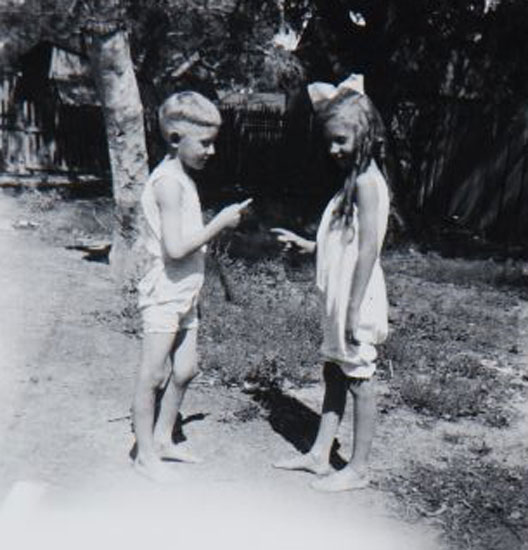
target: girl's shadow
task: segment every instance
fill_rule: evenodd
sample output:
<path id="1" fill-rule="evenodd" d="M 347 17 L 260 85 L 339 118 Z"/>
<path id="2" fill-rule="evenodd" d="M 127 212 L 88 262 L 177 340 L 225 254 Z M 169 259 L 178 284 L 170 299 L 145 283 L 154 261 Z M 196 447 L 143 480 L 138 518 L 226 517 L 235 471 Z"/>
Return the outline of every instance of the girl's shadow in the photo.
<path id="1" fill-rule="evenodd" d="M 320 420 L 320 416 L 294 397 L 284 394 L 279 388 L 273 388 L 259 390 L 254 393 L 254 400 L 262 406 L 268 413 L 268 420 L 273 430 L 288 441 L 301 453 L 305 453 L 310 450 L 315 440 Z M 331 452 L 330 463 L 335 469 L 340 470 L 346 465 L 346 461 L 338 453 L 340 446 L 335 440 Z"/>

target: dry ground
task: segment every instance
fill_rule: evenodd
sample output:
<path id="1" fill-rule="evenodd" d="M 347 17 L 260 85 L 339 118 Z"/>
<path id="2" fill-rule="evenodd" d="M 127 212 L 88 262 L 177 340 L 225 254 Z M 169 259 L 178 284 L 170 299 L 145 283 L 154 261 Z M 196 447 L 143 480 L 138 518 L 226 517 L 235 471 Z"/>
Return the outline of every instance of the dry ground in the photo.
<path id="1" fill-rule="evenodd" d="M 411 500 L 403 507 L 388 483 L 408 471 L 410 459 L 440 467 L 471 449 L 486 448 L 486 458 L 516 465 L 526 463 L 526 426 L 518 415 L 508 429 L 491 427 L 468 419 L 454 423 L 447 420 L 431 420 L 406 407 L 389 408 L 382 414 L 373 454 L 374 486 L 366 491 L 333 495 L 316 494 L 308 488 L 309 474 L 274 471 L 269 464 L 299 443 L 293 430 L 296 415 L 301 415 L 309 432 L 316 424 L 321 390 L 318 384 L 291 391 L 264 411 L 252 397 L 235 388 L 226 388 L 207 375 L 197 380 L 184 406 L 182 431 L 187 444 L 206 459 L 202 465 L 181 465 L 181 484 L 161 489 L 136 476 L 128 462 L 133 441 L 129 411 L 140 341 L 119 331 L 115 322 L 105 322 L 104 315 L 121 307 L 106 264 L 83 261 L 83 253 L 53 245 L 23 223 L 15 230 L 13 223 L 31 217 L 21 200 L 0 193 L 0 279 L 3 290 L 0 296 L 1 379 L 0 394 L 3 410 L 0 420 L 0 502 L 21 480 L 45 485 L 44 503 L 32 518 L 33 530 L 9 532 L 7 549 L 30 539 L 29 534 L 39 537 L 41 548 L 68 546 L 71 536 L 102 548 L 132 544 L 185 542 L 187 548 L 201 548 L 212 543 L 221 548 L 277 546 L 287 548 L 318 546 L 322 543 L 349 549 L 359 542 L 377 550 L 404 548 L 440 548 L 441 517 L 426 509 L 419 520 Z M 518 373 L 527 351 L 524 340 L 511 367 Z M 342 426 L 342 455 L 346 456 L 350 418 Z M 386 380 L 381 383 L 382 403 L 391 389 Z M 413 288 L 409 281 L 402 286 L 402 292 Z M 514 405 L 522 412 L 521 398 Z M 519 315 L 526 315 L 525 308 L 519 307 Z"/>

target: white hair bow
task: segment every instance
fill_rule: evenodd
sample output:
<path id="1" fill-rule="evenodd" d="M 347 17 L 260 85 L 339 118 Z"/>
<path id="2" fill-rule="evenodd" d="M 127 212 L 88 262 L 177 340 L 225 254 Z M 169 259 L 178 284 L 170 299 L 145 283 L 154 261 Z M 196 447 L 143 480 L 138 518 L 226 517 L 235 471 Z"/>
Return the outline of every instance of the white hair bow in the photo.
<path id="1" fill-rule="evenodd" d="M 323 82 L 315 82 L 307 86 L 309 96 L 312 104 L 315 110 L 320 106 L 322 102 L 326 102 L 332 99 L 344 90 L 352 90 L 364 95 L 364 78 L 362 74 L 352 74 L 336 86 Z"/>

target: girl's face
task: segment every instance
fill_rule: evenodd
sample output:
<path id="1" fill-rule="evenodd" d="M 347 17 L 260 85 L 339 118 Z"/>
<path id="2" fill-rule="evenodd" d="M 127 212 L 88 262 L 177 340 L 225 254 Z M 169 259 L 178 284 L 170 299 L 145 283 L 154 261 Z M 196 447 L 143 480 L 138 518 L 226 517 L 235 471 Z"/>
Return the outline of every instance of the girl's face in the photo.
<path id="1" fill-rule="evenodd" d="M 214 155 L 215 151 L 214 143 L 218 134 L 218 127 L 206 127 L 194 126 L 190 132 L 184 134 L 181 138 L 178 144 L 178 155 L 183 165 L 194 170 L 202 170 L 205 166 L 208 160 Z"/>
<path id="2" fill-rule="evenodd" d="M 340 168 L 346 169 L 351 167 L 354 159 L 355 137 L 350 125 L 346 123 L 338 117 L 333 117 L 326 122 L 324 129 L 324 133 L 330 155 L 336 162 Z"/>

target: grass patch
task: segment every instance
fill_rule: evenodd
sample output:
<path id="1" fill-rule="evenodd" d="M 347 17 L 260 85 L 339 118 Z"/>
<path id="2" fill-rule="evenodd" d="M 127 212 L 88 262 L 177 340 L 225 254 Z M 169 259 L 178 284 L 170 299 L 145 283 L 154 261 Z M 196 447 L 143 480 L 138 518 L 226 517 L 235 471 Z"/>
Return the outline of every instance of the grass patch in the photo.
<path id="1" fill-rule="evenodd" d="M 460 417 L 477 417 L 494 426 L 506 425 L 511 417 L 505 404 L 516 388 L 507 374 L 517 362 L 517 305 L 526 285 L 526 276 L 519 262 L 447 259 L 432 253 L 424 254 L 399 249 L 390 251 L 383 257 L 390 303 L 391 329 L 388 341 L 380 347 L 379 375 L 387 378 L 395 391 L 392 395 L 393 406 L 403 404 L 425 415 L 454 420 Z M 313 262 L 280 255 L 273 247 L 268 232 L 262 232 L 249 242 L 235 241 L 229 233 L 209 248 L 222 267 L 220 275 L 213 261 L 208 262 L 202 301 L 203 318 L 200 333 L 200 354 L 203 368 L 223 384 L 258 389 L 280 386 L 287 382 L 300 385 L 319 379 L 321 328 Z M 109 239 L 113 220 L 112 200 L 107 198 L 68 200 L 58 192 L 33 190 L 21 195 L 29 219 L 36 221 L 44 238 L 60 245 L 70 245 L 80 238 Z M 133 336 L 140 336 L 141 329 L 137 306 L 136 281 L 131 279 L 122 285 L 121 307 L 98 313 L 99 321 Z M 233 258 L 235 243 L 267 259 L 245 261 Z M 231 302 L 225 299 L 226 284 L 232 296 Z"/>
<path id="2" fill-rule="evenodd" d="M 390 264 L 392 273 L 410 276 L 436 283 L 455 285 L 459 287 L 478 287 L 482 288 L 491 287 L 516 290 L 526 297 L 528 293 L 528 274 L 523 260 L 508 259 L 502 260 L 489 259 L 483 260 L 467 260 L 456 258 L 445 258 L 436 253 L 430 252 L 426 254 L 419 253 L 410 248 L 404 251 L 398 250 L 388 252 L 386 260 Z"/>
<path id="3" fill-rule="evenodd" d="M 45 241 L 58 246 L 71 246 L 84 239 L 101 240 L 109 240 L 111 235 L 114 221 L 113 202 L 111 198 L 103 197 L 87 199 L 69 199 L 64 192 L 55 189 L 47 190 L 30 189 L 23 192 L 19 198 L 29 220 L 37 224 L 39 228 L 39 234 Z"/>
<path id="4" fill-rule="evenodd" d="M 463 417 L 477 417 L 489 425 L 499 427 L 509 424 L 513 413 L 505 405 L 519 388 L 511 382 L 511 369 L 517 358 L 517 298 L 514 292 L 506 292 L 481 279 L 473 286 L 431 282 L 418 276 L 430 273 L 413 269 L 414 259 L 411 254 L 411 276 L 398 273 L 403 258 L 386 262 L 391 308 L 391 336 L 380 348 L 379 370 L 395 390 L 391 398 L 395 405 L 405 405 L 424 415 L 453 421 Z M 226 276 L 235 295 L 233 303 L 226 301 L 217 276 L 210 270 L 207 275 L 203 301 L 202 343 L 201 352 L 206 371 L 213 372 L 222 384 L 261 388 L 280 386 L 286 381 L 299 385 L 319 379 L 319 349 L 321 332 L 318 303 L 314 282 L 313 263 L 304 263 L 295 268 L 284 258 L 247 263 L 225 255 L 220 258 Z"/>
<path id="5" fill-rule="evenodd" d="M 480 460 L 466 460 L 458 459 L 452 461 L 446 468 L 438 469 L 426 464 L 411 464 L 409 475 L 392 478 L 386 482 L 385 486 L 397 496 L 408 519 L 430 518 L 441 525 L 449 547 L 455 550 L 521 550 L 528 539 L 528 470 L 520 468 L 506 468 L 494 463 L 484 463 Z"/>
<path id="6" fill-rule="evenodd" d="M 467 354 L 461 354 L 452 358 L 447 358 L 442 361 L 436 360 L 436 370 L 427 374 L 404 374 L 397 384 L 400 395 L 403 402 L 417 411 L 428 415 L 449 420 L 453 420 L 463 417 L 474 417 L 481 415 L 488 424 L 497 427 L 508 425 L 510 418 L 508 412 L 503 410 L 502 404 L 508 392 L 506 383 L 502 381 L 496 372 L 486 368 L 477 357 Z"/>
<path id="7" fill-rule="evenodd" d="M 389 339 L 381 348 L 381 364 L 391 364 L 393 375 L 389 381 L 400 397 L 401 402 L 426 415 L 450 420 L 470 416 L 479 417 L 492 426 L 508 425 L 512 414 L 505 404 L 517 389 L 511 384 L 512 375 L 518 368 L 518 289 L 504 287 L 497 275 L 502 268 L 494 263 L 484 262 L 490 268 L 484 277 L 477 263 L 460 260 L 429 259 L 417 254 L 403 255 L 399 253 L 387 257 L 385 263 L 389 296 L 391 328 Z M 436 269 L 444 260 L 446 265 L 443 271 Z M 476 275 L 474 280 L 469 277 L 470 273 Z"/>
<path id="8" fill-rule="evenodd" d="M 291 282 L 287 276 L 285 267 L 281 262 L 269 260 L 255 263 L 248 263 L 224 256 L 220 260 L 234 294 L 232 302 L 226 301 L 219 277 L 208 272 L 202 302 L 203 308 L 201 356 L 206 372 L 213 372 L 223 384 L 258 388 L 279 386 L 287 380 L 296 384 L 312 381 L 319 376 L 319 357 L 318 352 L 321 336 L 318 305 L 312 280 Z"/>

